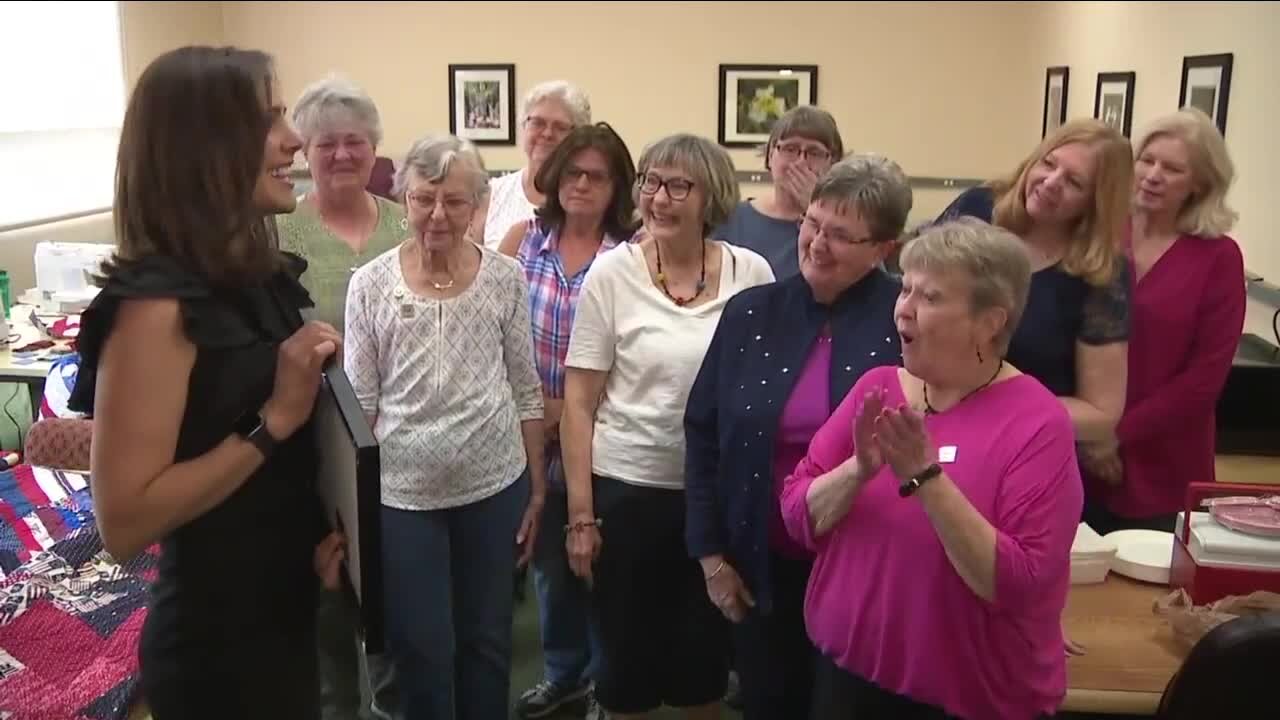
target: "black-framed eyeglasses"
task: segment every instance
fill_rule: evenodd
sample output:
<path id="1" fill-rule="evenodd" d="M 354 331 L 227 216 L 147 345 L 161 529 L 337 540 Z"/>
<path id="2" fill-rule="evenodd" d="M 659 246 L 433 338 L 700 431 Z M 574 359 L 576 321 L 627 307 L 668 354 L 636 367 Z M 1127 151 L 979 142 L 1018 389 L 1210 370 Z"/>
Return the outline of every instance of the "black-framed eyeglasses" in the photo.
<path id="1" fill-rule="evenodd" d="M 853 246 L 871 244 L 876 242 L 875 238 L 871 236 L 860 238 L 855 238 L 842 229 L 822 227 L 811 216 L 805 215 L 797 223 L 801 231 L 807 230 L 812 233 L 815 239 L 820 234 L 833 244 L 843 246 Z"/>
<path id="2" fill-rule="evenodd" d="M 665 188 L 668 196 L 672 200 L 678 201 L 686 199 L 694 186 L 693 182 L 682 178 L 676 177 L 664 179 L 655 174 L 644 174 L 637 181 L 641 193 L 647 195 L 656 195 L 659 190 Z"/>
<path id="3" fill-rule="evenodd" d="M 779 143 L 774 146 L 775 150 L 784 156 L 793 160 L 802 156 L 806 160 L 825 161 L 831 159 L 831 152 L 825 148 L 814 146 L 803 146 L 785 143 Z"/>

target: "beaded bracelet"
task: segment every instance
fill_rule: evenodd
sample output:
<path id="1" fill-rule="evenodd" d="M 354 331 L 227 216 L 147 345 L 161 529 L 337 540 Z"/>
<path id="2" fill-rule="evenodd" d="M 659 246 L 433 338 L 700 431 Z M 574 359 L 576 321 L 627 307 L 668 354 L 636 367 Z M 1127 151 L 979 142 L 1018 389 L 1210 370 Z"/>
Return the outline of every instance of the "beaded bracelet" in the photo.
<path id="1" fill-rule="evenodd" d="M 595 518 L 591 520 L 585 520 L 567 524 L 563 527 L 566 533 L 580 531 L 585 529 L 588 527 L 595 527 L 599 528 L 603 526 L 603 518 Z"/>

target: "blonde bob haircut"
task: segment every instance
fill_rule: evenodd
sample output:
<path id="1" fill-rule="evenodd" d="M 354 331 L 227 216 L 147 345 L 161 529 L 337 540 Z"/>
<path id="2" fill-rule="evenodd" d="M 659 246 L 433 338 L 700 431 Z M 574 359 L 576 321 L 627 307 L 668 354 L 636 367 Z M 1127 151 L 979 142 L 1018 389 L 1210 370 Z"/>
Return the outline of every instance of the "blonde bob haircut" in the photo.
<path id="1" fill-rule="evenodd" d="M 1095 119 L 1077 119 L 1068 122 L 1044 138 L 1037 148 L 1007 177 L 990 183 L 995 196 L 993 223 L 1024 236 L 1034 225 L 1025 205 L 1028 175 L 1049 153 L 1065 145 L 1083 143 L 1097 148 L 1097 166 L 1094 178 L 1093 201 L 1072 231 L 1073 239 L 1062 261 L 1062 267 L 1068 273 L 1096 286 L 1105 285 L 1113 279 L 1119 268 L 1117 255 L 1121 237 L 1128 217 L 1132 191 L 1134 159 L 1131 144 L 1119 131 Z"/>
<path id="2" fill-rule="evenodd" d="M 1224 138 L 1212 120 L 1201 110 L 1189 107 L 1157 119 L 1148 126 L 1135 145 L 1135 157 L 1140 158 L 1147 145 L 1156 138 L 1166 136 L 1181 140 L 1187 150 L 1193 184 L 1192 194 L 1178 214 L 1176 227 L 1179 232 L 1206 237 L 1217 237 L 1225 235 L 1231 230 L 1239 216 L 1227 203 L 1226 197 L 1236 174 Z"/>

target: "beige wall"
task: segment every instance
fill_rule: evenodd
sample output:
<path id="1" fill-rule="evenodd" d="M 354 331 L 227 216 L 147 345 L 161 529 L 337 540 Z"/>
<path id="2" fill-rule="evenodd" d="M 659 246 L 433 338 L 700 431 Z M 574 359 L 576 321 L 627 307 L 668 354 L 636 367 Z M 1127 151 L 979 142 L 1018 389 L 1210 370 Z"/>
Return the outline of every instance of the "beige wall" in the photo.
<path id="1" fill-rule="evenodd" d="M 1066 65 L 1070 66 L 1069 116 L 1092 116 L 1097 72 L 1136 71 L 1133 129 L 1136 140 L 1144 125 L 1160 115 L 1177 109 L 1183 56 L 1234 52 L 1226 138 L 1237 169 L 1237 181 L 1229 199 L 1241 216 L 1233 234 L 1243 248 L 1246 267 L 1280 284 L 1280 214 L 1276 210 L 1277 188 L 1275 169 L 1280 166 L 1280 143 L 1276 143 L 1275 118 L 1280 117 L 1280 87 L 1274 74 L 1280 67 L 1280 2 L 1205 2 L 1058 2 L 1045 5 L 1036 19 L 1039 24 L 1036 57 L 1038 66 Z M 1271 309 L 1251 300 L 1247 328 L 1270 339 Z"/>
<path id="2" fill-rule="evenodd" d="M 152 60 L 163 52 L 189 44 L 222 44 L 226 40 L 223 28 L 223 2 L 143 2 L 127 0 L 121 3 L 121 27 L 124 38 L 125 69 L 128 86 L 132 87 L 141 73 Z"/>
<path id="3" fill-rule="evenodd" d="M 612 123 L 637 156 L 645 144 L 674 131 L 690 131 L 716 138 L 719 63 L 790 63 L 819 65 L 819 103 L 836 114 L 848 147 L 887 153 L 913 175 L 983 176 L 1005 168 L 1039 136 L 1039 70 L 1011 60 L 1031 51 L 1026 29 L 1035 8 L 999 3 L 849 3 L 701 2 L 587 3 L 543 2 L 301 3 L 247 2 L 223 4 L 226 35 L 231 42 L 265 49 L 277 55 L 284 92 L 292 98 L 307 83 L 333 70 L 345 73 L 367 88 L 382 110 L 386 138 L 381 152 L 396 159 L 421 134 L 448 130 L 448 63 L 515 63 L 517 98 L 538 81 L 566 77 L 590 93 L 595 118 Z M 519 168 L 523 157 L 516 147 L 485 147 L 486 161 L 495 169 Z M 952 193 L 921 192 L 916 217 L 938 210 Z M 746 149 L 732 152 L 740 171 L 763 168 L 761 159 Z"/>

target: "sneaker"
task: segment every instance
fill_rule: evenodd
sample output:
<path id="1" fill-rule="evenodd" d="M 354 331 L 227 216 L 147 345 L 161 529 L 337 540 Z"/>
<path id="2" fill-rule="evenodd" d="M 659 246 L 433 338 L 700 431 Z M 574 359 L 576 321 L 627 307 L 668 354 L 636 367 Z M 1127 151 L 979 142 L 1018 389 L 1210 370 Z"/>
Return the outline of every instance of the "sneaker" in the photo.
<path id="1" fill-rule="evenodd" d="M 596 699 L 594 692 L 594 687 L 590 687 L 587 692 L 585 701 L 586 703 L 586 708 L 584 716 L 584 720 L 607 720 L 607 714 L 599 704 Z"/>
<path id="2" fill-rule="evenodd" d="M 724 700 L 725 704 L 730 708 L 741 713 L 744 707 L 740 684 L 740 679 L 736 671 L 730 671 L 727 684 L 727 691 Z"/>
<path id="3" fill-rule="evenodd" d="M 589 687 L 585 685 L 566 689 L 544 680 L 523 693 L 518 700 L 516 707 L 517 716 L 526 720 L 532 720 L 549 716 L 571 703 L 579 703 L 590 694 Z"/>

